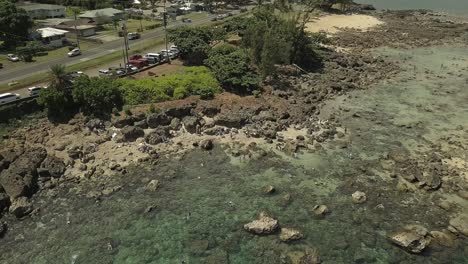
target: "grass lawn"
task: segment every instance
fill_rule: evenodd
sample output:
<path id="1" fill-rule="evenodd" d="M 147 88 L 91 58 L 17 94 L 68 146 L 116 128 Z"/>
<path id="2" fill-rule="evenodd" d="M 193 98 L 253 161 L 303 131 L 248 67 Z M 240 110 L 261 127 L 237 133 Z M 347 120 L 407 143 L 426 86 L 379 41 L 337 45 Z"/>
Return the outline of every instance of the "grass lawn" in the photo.
<path id="1" fill-rule="evenodd" d="M 180 16 L 181 20 L 183 18 L 194 19 L 192 20 L 199 19 L 200 19 L 208 17 L 210 15 L 206 12 L 194 12 L 184 15 Z"/>
<path id="2" fill-rule="evenodd" d="M 150 21 L 143 19 L 140 25 L 140 20 L 134 19 L 128 19 L 127 22 L 127 31 L 130 32 L 139 32 L 139 31 L 142 25 L 144 31 L 146 31 L 146 27 L 148 26 L 155 25 L 161 25 L 161 22 L 157 21 Z M 107 24 L 103 26 L 106 33 L 113 34 L 117 34 L 118 31 L 120 31 L 122 23 L 119 23 L 118 27 L 117 25 L 117 30 L 115 29 L 114 24 Z"/>

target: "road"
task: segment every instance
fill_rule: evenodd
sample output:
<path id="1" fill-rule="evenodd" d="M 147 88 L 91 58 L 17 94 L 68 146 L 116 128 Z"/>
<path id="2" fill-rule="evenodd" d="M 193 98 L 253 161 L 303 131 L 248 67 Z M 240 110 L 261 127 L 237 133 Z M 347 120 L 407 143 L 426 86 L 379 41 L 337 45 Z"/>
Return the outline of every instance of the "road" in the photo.
<path id="1" fill-rule="evenodd" d="M 28 65 L 24 67 L 11 69 L 4 69 L 0 71 L 0 83 L 6 83 L 17 80 L 48 71 L 52 65 L 61 64 L 68 66 L 76 64 L 81 62 L 90 60 L 121 50 L 123 42 L 120 38 L 119 40 L 117 40 L 97 45 L 93 48 L 86 50 L 82 50 L 83 54 L 80 56 L 59 58 L 44 62 Z M 153 38 L 164 36 L 164 29 L 157 29 L 147 33 L 143 33 L 141 38 L 138 40 L 134 40 L 130 41 L 130 47 L 133 44 L 138 44 Z M 185 25 L 195 26 L 209 23 L 215 15 L 211 15 L 205 18 L 195 19 L 190 22 Z M 183 24 L 180 20 L 168 26 L 170 28 Z"/>

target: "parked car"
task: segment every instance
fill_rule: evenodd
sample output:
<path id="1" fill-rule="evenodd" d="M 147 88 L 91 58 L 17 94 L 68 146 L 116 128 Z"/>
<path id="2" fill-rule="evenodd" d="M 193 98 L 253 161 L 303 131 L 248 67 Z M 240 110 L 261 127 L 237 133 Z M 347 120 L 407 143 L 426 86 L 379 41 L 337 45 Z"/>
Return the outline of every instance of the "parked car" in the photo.
<path id="1" fill-rule="evenodd" d="M 127 71 L 133 72 L 138 70 L 138 67 L 134 66 L 130 64 L 127 64 Z"/>
<path id="2" fill-rule="evenodd" d="M 161 54 L 157 53 L 147 53 L 145 56 L 149 63 L 154 64 L 160 64 L 166 61 L 167 60 L 163 58 Z"/>
<path id="3" fill-rule="evenodd" d="M 138 68 L 139 69 L 143 68 L 149 65 L 149 64 L 148 60 L 129 60 L 129 64 Z"/>
<path id="4" fill-rule="evenodd" d="M 4 94 L 0 94 L 0 105 L 2 105 L 11 102 L 15 101 L 21 98 L 19 94 L 9 93 L 2 93 Z"/>
<path id="5" fill-rule="evenodd" d="M 39 95 L 40 91 L 45 88 L 40 86 L 39 86 L 36 86 L 28 88 L 29 94 L 31 96 L 35 96 Z"/>
<path id="6" fill-rule="evenodd" d="M 187 18 L 182 18 L 182 22 L 185 23 L 190 23 L 193 21 L 191 19 Z"/>
<path id="7" fill-rule="evenodd" d="M 161 50 L 160 53 L 163 57 L 165 57 L 169 56 L 169 58 L 173 59 L 177 57 L 174 53 L 175 52 L 165 50 Z"/>
<path id="8" fill-rule="evenodd" d="M 68 56 L 71 57 L 77 56 L 82 54 L 81 53 L 81 52 L 79 48 L 76 48 L 72 50 L 73 51 L 68 52 Z"/>
<path id="9" fill-rule="evenodd" d="M 110 70 L 108 69 L 101 69 L 98 71 L 101 75 L 102 74 L 106 75 L 110 73 Z"/>
<path id="10" fill-rule="evenodd" d="M 128 33 L 128 39 L 131 40 L 138 39 L 142 36 L 138 33 L 136 32 L 130 32 L 132 33 Z"/>
<path id="11" fill-rule="evenodd" d="M 8 54 L 7 56 L 8 60 L 13 61 L 11 62 L 16 62 L 20 61 L 19 57 L 17 55 L 13 54 Z"/>
<path id="12" fill-rule="evenodd" d="M 222 20 L 228 17 L 230 15 L 228 14 L 219 14 L 219 16 L 218 14 L 216 18 L 219 20 Z"/>

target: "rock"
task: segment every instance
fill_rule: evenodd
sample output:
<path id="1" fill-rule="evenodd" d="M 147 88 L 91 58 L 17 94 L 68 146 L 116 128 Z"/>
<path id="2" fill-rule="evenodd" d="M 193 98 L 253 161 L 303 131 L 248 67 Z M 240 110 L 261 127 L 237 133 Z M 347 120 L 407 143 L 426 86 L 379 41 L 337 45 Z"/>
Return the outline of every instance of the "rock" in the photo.
<path id="1" fill-rule="evenodd" d="M 271 217 L 266 213 L 264 212 L 260 213 L 260 214 L 258 219 L 244 225 L 244 229 L 249 232 L 255 234 L 261 235 L 270 234 L 276 231 L 279 226 L 277 220 Z"/>
<path id="2" fill-rule="evenodd" d="M 466 236 L 468 236 L 468 213 L 463 213 L 465 214 L 461 214 L 456 217 L 451 219 L 449 222 L 449 224 L 459 232 Z"/>
<path id="3" fill-rule="evenodd" d="M 241 128 L 246 124 L 249 117 L 247 113 L 239 111 L 232 111 L 234 112 L 230 112 L 227 114 L 219 114 L 214 118 L 215 124 L 216 125 L 228 127 Z"/>
<path id="4" fill-rule="evenodd" d="M 179 118 L 173 118 L 171 121 L 170 126 L 172 130 L 179 130 L 181 126 L 181 122 Z"/>
<path id="5" fill-rule="evenodd" d="M 99 119 L 92 119 L 87 122 L 86 122 L 85 126 L 91 131 L 95 131 L 97 130 L 104 129 L 105 127 L 104 122 Z"/>
<path id="6" fill-rule="evenodd" d="M 183 117 L 191 115 L 192 110 L 195 106 L 190 104 L 186 104 L 186 105 L 179 106 L 167 108 L 164 113 L 168 116 L 172 117 L 176 117 L 180 119 L 184 118 Z"/>
<path id="7" fill-rule="evenodd" d="M 254 122 L 269 121 L 276 121 L 276 119 L 272 112 L 268 110 L 263 110 L 265 111 L 262 111 L 257 115 L 252 118 L 252 119 Z"/>
<path id="8" fill-rule="evenodd" d="M 130 116 L 119 116 L 112 121 L 112 125 L 117 128 L 122 128 L 126 126 L 132 126 L 134 123 L 134 118 Z"/>
<path id="9" fill-rule="evenodd" d="M 431 231 L 430 233 L 433 238 L 432 242 L 439 245 L 447 247 L 453 247 L 456 243 L 456 238 L 453 234 L 446 230 L 444 231 Z"/>
<path id="10" fill-rule="evenodd" d="M 302 239 L 304 236 L 299 230 L 291 228 L 281 228 L 280 239 L 281 241 L 285 242 L 289 242 Z"/>
<path id="11" fill-rule="evenodd" d="M 199 142 L 200 149 L 201 148 L 205 150 L 209 150 L 213 149 L 213 141 L 210 139 L 205 139 Z"/>
<path id="12" fill-rule="evenodd" d="M 266 194 L 273 194 L 276 190 L 274 186 L 268 185 L 270 186 L 265 187 L 263 192 Z"/>
<path id="13" fill-rule="evenodd" d="M 154 145 L 167 141 L 170 135 L 168 130 L 167 127 L 160 127 L 153 131 L 151 132 L 145 136 L 145 142 L 149 144 Z"/>
<path id="14" fill-rule="evenodd" d="M 122 137 L 123 138 L 121 138 L 122 142 L 133 142 L 137 140 L 138 138 L 143 137 L 144 137 L 144 132 L 142 128 L 131 126 L 127 126 L 120 130 Z M 120 140 L 116 140 L 119 142 L 121 142 Z"/>
<path id="15" fill-rule="evenodd" d="M 32 212 L 32 205 L 28 198 L 24 197 L 20 197 L 18 198 L 13 200 L 9 208 L 9 212 L 14 215 L 18 218 L 24 217 L 25 216 Z"/>
<path id="16" fill-rule="evenodd" d="M 223 135 L 225 133 L 225 129 L 222 127 L 217 126 L 207 129 L 206 129 L 202 132 L 207 135 Z"/>
<path id="17" fill-rule="evenodd" d="M 468 191 L 464 190 L 461 190 L 457 192 L 457 195 L 462 198 L 468 200 Z"/>
<path id="18" fill-rule="evenodd" d="M 357 191 L 352 194 L 352 199 L 354 203 L 359 204 L 366 202 L 367 198 L 365 193 L 363 192 Z"/>
<path id="19" fill-rule="evenodd" d="M 83 146 L 73 145 L 75 146 L 71 146 L 67 149 L 67 153 L 69 157 L 69 158 L 74 159 L 78 159 L 82 157 L 83 156 L 82 147 Z"/>
<path id="20" fill-rule="evenodd" d="M 429 245 L 431 241 L 431 237 L 428 231 L 425 227 L 417 225 L 407 225 L 402 230 L 395 233 L 390 236 L 390 240 L 395 244 L 401 247 L 410 252 L 415 253 L 420 253 Z"/>
<path id="21" fill-rule="evenodd" d="M 134 126 L 142 129 L 146 129 L 148 128 L 148 124 L 147 124 L 146 120 L 141 120 L 136 122 L 135 121 Z"/>
<path id="22" fill-rule="evenodd" d="M 58 178 L 62 176 L 66 169 L 65 163 L 64 163 L 63 159 L 61 159 L 55 156 L 48 156 L 42 163 L 40 168 L 45 170 L 48 172 L 43 171 L 41 176 Z"/>
<path id="23" fill-rule="evenodd" d="M 313 213 L 318 216 L 323 216 L 329 213 L 330 212 L 327 206 L 325 205 L 315 205 L 313 209 Z"/>
<path id="24" fill-rule="evenodd" d="M 318 250 L 314 248 L 310 248 L 306 250 L 304 256 L 301 257 L 299 261 L 299 264 L 320 264 L 321 262 Z"/>
<path id="25" fill-rule="evenodd" d="M 111 187 L 108 187 L 104 189 L 101 193 L 102 193 L 102 195 L 108 196 L 122 189 L 122 187 L 120 186 L 115 186 Z"/>
<path id="26" fill-rule="evenodd" d="M 165 126 L 170 124 L 171 120 L 171 118 L 165 114 L 163 113 L 154 113 L 149 115 L 148 114 L 147 121 L 148 127 L 152 128 L 156 128 L 159 126 Z"/>
<path id="27" fill-rule="evenodd" d="M 200 132 L 196 130 L 199 130 L 201 126 L 200 126 L 198 118 L 194 116 L 187 116 L 183 118 L 182 122 L 187 132 L 194 134 Z"/>
<path id="28" fill-rule="evenodd" d="M 2 238 L 5 234 L 7 231 L 7 223 L 5 222 L 0 222 L 0 238 Z"/>
<path id="29" fill-rule="evenodd" d="M 159 186 L 159 181 L 157 180 L 152 180 L 147 184 L 146 188 L 147 190 L 153 192 L 157 190 Z"/>

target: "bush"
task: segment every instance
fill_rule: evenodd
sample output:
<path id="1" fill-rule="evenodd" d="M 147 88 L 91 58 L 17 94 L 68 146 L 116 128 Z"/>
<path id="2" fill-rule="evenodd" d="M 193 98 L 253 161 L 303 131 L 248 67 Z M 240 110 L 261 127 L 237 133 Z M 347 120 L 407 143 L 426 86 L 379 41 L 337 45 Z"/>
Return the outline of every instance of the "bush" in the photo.
<path id="1" fill-rule="evenodd" d="M 127 105 L 125 105 L 124 108 L 124 113 L 129 116 L 132 116 L 133 114 L 131 111 L 130 107 Z"/>
<path id="2" fill-rule="evenodd" d="M 180 99 L 192 95 L 198 95 L 205 99 L 209 98 L 222 91 L 218 82 L 211 72 L 205 67 L 189 67 L 184 72 L 154 79 L 146 79 L 136 80 L 124 79 L 116 80 L 122 92 L 125 104 L 135 105 L 158 102 L 174 99 Z"/>
<path id="3" fill-rule="evenodd" d="M 75 105 L 72 97 L 68 90 L 60 89 L 54 86 L 51 86 L 47 89 L 43 89 L 39 95 L 38 100 L 37 98 L 37 103 L 45 109 L 46 109 L 48 116 L 63 117 L 67 115 L 74 107 Z"/>
<path id="4" fill-rule="evenodd" d="M 157 112 L 156 108 L 154 104 L 151 104 L 148 110 L 148 112 L 152 114 L 152 113 L 156 113 Z"/>
<path id="5" fill-rule="evenodd" d="M 121 106 L 122 104 L 121 92 L 111 79 L 107 78 L 89 77 L 85 76 L 76 79 L 73 85 L 73 100 L 80 106 L 82 111 L 86 114 L 101 116 L 111 113 L 112 109 Z"/>
<path id="6" fill-rule="evenodd" d="M 259 76 L 255 72 L 250 65 L 250 60 L 248 54 L 243 50 L 231 45 L 225 44 L 211 50 L 205 63 L 213 72 L 220 83 L 226 88 L 230 90 L 242 93 L 251 92 L 258 84 L 260 80 Z"/>

